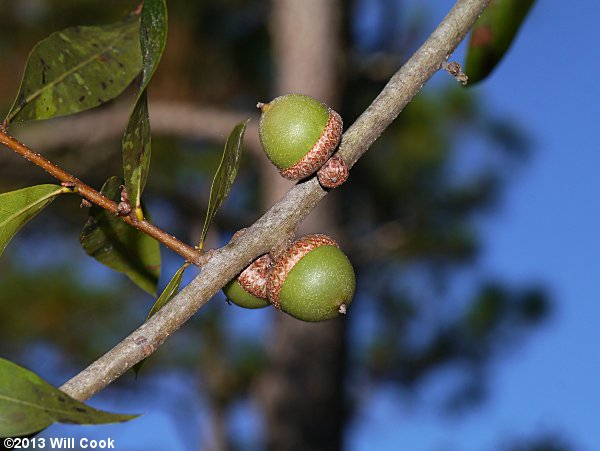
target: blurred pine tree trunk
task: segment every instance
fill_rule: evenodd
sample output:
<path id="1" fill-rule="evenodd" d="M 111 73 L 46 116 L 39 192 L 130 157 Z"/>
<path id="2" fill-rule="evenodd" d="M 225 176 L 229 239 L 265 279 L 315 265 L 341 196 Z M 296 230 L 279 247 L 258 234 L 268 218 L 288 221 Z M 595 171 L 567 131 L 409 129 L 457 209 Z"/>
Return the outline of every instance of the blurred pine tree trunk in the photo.
<path id="1" fill-rule="evenodd" d="M 280 313 L 275 322 L 269 352 L 269 364 L 260 385 L 260 396 L 266 423 L 266 449 L 275 451 L 292 450 L 329 451 L 342 449 L 345 352 L 345 324 L 343 319 L 314 324 L 302 322 Z M 271 34 L 276 64 L 276 82 L 274 96 L 295 92 L 311 95 L 335 108 L 339 105 L 341 86 L 339 74 L 339 62 L 341 4 L 339 0 L 272 0 Z M 330 195 L 311 215 L 300 228 L 299 234 L 319 232 L 335 235 L 335 206 Z M 271 206 L 291 186 L 269 165 L 265 164 L 263 175 L 265 208 Z"/>

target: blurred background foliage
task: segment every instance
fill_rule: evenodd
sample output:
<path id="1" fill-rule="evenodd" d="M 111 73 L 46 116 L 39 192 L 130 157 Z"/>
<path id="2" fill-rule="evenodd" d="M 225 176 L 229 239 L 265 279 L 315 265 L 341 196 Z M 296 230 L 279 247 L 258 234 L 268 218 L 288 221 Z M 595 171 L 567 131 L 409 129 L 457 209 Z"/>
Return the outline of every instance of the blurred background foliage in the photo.
<path id="1" fill-rule="evenodd" d="M 358 292 L 347 319 L 347 346 L 343 379 L 347 397 L 340 421 L 347 423 L 365 406 L 369 391 L 383 386 L 414 395 L 429 376 L 458 368 L 460 384 L 449 384 L 441 411 L 457 413 L 485 400 L 488 387 L 486 374 L 491 364 L 528 338 L 551 313 L 551 303 L 541 286 L 513 286 L 477 270 L 477 258 L 486 238 L 480 234 L 480 220 L 497 206 L 511 175 L 529 159 L 531 147 L 525 129 L 487 111 L 484 99 L 443 77 L 419 94 L 352 171 L 349 182 L 334 194 L 339 234 L 358 275 Z M 48 365 L 35 349 L 50 349 L 61 365 L 52 364 L 55 374 L 41 374 L 58 384 L 96 358 L 143 321 L 153 301 L 124 278 L 101 267 L 78 248 L 78 236 L 88 213 L 71 199 L 60 199 L 19 234 L 0 261 L 0 355 L 43 369 Z M 245 114 L 256 120 L 255 102 L 273 97 L 275 71 L 269 31 L 269 2 L 260 0 L 197 2 L 169 0 L 169 39 L 163 60 L 150 87 L 150 101 L 181 102 Z M 229 411 L 241 401 L 261 395 L 255 387 L 268 359 L 266 348 L 273 311 L 247 312 L 227 305 L 222 298 L 210 303 L 144 365 L 139 383 L 126 374 L 116 385 L 143 396 L 139 387 L 145 378 L 160 380 L 164 370 L 198 378 L 199 397 L 213 411 L 215 441 L 230 449 L 260 449 L 261 445 L 227 435 Z M 425 9 L 405 11 L 401 1 L 357 2 L 343 1 L 343 86 L 341 112 L 347 126 L 361 113 L 428 31 Z M 181 134 L 153 135 L 153 157 L 145 197 L 155 221 L 185 241 L 196 242 L 203 220 L 210 184 L 224 141 Z M 99 24 L 116 20 L 135 7 L 135 3 L 112 0 L 22 0 L 18 2 L 0 1 L 0 107 L 7 112 L 18 89 L 20 74 L 32 45 L 52 32 L 75 24 Z M 216 218 L 207 247 L 224 244 L 235 231 L 251 223 L 262 213 L 260 155 L 248 150 L 232 195 Z M 120 174 L 119 133 L 87 148 L 65 145 L 48 150 L 50 158 L 98 189 L 110 175 Z M 38 169 L 5 151 L 0 154 L 0 191 L 6 191 L 50 180 Z M 558 439 L 535 437 L 515 440 L 505 450 L 569 450 Z M 177 256 L 164 252 L 163 287 L 181 262 Z M 368 21 L 363 14 L 370 3 L 376 3 L 380 14 Z M 28 126 L 18 126 L 15 131 L 27 144 Z M 261 418 L 260 403 L 249 411 Z M 131 92 L 116 102 L 132 102 Z"/>

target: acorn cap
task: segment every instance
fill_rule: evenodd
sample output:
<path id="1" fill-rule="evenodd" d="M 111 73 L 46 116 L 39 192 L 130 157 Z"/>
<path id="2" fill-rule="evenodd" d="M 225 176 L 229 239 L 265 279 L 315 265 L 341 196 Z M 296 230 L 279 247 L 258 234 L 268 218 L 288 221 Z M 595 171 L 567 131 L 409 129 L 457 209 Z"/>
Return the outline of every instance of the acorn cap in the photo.
<path id="1" fill-rule="evenodd" d="M 282 176 L 291 180 L 298 180 L 309 176 L 325 163 L 335 150 L 340 141 L 343 129 L 342 120 L 338 113 L 314 98 L 300 94 L 288 94 L 277 98 L 267 104 L 261 103 L 257 105 L 262 111 L 259 127 L 260 139 L 266 154 L 270 160 L 279 170 Z"/>
<path id="2" fill-rule="evenodd" d="M 264 299 L 267 299 L 266 290 L 266 282 L 271 259 L 269 254 L 265 254 L 254 261 L 246 268 L 241 272 L 237 279 L 238 282 L 243 289 L 254 296 Z"/>
<path id="3" fill-rule="evenodd" d="M 340 157 L 333 155 L 317 172 L 317 177 L 320 184 L 325 188 L 335 188 L 343 184 L 348 179 L 349 171 L 347 164 Z"/>
<path id="4" fill-rule="evenodd" d="M 251 294 L 242 288 L 238 281 L 235 278 L 223 287 L 223 291 L 228 300 L 240 307 L 252 309 L 262 308 L 268 306 L 269 302 L 268 300 L 259 298 Z"/>
<path id="5" fill-rule="evenodd" d="M 241 272 L 237 278 L 229 282 L 223 289 L 224 293 L 230 301 L 239 306 L 247 308 L 261 308 L 269 305 L 266 294 L 266 286 L 267 276 L 271 260 L 269 254 L 265 254 L 253 262 Z"/>
<path id="6" fill-rule="evenodd" d="M 272 268 L 267 281 L 267 293 L 269 301 L 277 308 L 299 319 L 307 321 L 320 321 L 333 318 L 341 313 L 345 313 L 352 300 L 355 288 L 355 277 L 352 265 L 333 239 L 325 235 L 317 234 L 306 236 L 297 240 L 277 261 Z"/>

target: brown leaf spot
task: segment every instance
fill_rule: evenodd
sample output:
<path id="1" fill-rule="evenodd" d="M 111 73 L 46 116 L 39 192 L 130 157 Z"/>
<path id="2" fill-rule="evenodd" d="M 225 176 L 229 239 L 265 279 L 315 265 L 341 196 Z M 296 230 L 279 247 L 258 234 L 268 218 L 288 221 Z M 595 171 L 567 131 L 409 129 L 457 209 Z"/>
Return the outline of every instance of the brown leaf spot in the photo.
<path id="1" fill-rule="evenodd" d="M 471 47 L 482 47 L 487 45 L 491 41 L 493 37 L 493 33 L 491 29 L 487 26 L 481 26 L 472 31 L 473 32 L 470 44 Z"/>

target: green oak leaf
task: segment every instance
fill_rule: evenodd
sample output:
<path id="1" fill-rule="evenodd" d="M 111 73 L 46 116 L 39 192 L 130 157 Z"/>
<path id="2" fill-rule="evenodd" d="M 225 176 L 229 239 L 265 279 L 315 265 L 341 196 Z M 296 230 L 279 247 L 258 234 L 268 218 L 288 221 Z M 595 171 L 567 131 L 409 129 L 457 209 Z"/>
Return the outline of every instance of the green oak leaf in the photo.
<path id="1" fill-rule="evenodd" d="M 140 20 L 138 16 L 130 16 L 117 23 L 101 26 L 76 26 L 54 33 L 37 44 L 30 53 L 25 69 L 19 92 L 13 105 L 5 120 L 5 125 L 14 122 L 45 119 L 72 114 L 98 106 L 118 96 L 131 82 L 142 69 L 142 60 L 139 39 Z"/>
<path id="2" fill-rule="evenodd" d="M 203 228 L 199 245 L 199 249 L 202 249 L 204 241 L 210 225 L 215 216 L 217 211 L 230 192 L 232 186 L 237 175 L 241 159 L 243 138 L 248 121 L 247 120 L 236 125 L 230 134 L 225 145 L 221 160 L 212 182 L 207 212 Z"/>
<path id="3" fill-rule="evenodd" d="M 176 295 L 180 288 L 185 270 L 191 263 L 186 262 L 173 276 L 152 307 L 147 316 L 146 321 L 159 311 L 162 308 Z M 145 359 L 135 364 L 133 370 L 137 376 L 146 359 Z"/>
<path id="4" fill-rule="evenodd" d="M 0 437 L 16 437 L 38 432 L 55 423 L 86 424 L 102 424 L 128 421 L 137 417 L 138 415 L 115 414 L 95 409 L 74 399 L 42 379 L 34 373 L 5 359 L 0 358 Z"/>
<path id="5" fill-rule="evenodd" d="M 185 269 L 191 264 L 186 262 L 182 267 L 179 268 L 156 301 L 152 307 L 146 319 L 146 321 L 155 314 L 171 300 L 179 290 L 182 280 Z"/>
<path id="6" fill-rule="evenodd" d="M 130 202 L 136 211 L 136 215 L 139 220 L 143 219 L 143 214 L 141 208 L 141 197 L 146 181 L 150 163 L 151 151 L 151 135 L 146 90 L 144 90 L 136 103 L 129 119 L 128 125 L 122 140 L 123 168 L 126 188 Z"/>
<path id="7" fill-rule="evenodd" d="M 151 139 L 148 112 L 146 88 L 156 69 L 163 53 L 166 44 L 167 32 L 167 9 L 165 0 L 145 0 L 143 6 L 141 14 L 140 41 L 142 56 L 142 74 L 138 81 L 138 95 L 125 132 L 122 143 L 123 161 L 125 184 L 130 201 L 136 212 L 138 219 L 142 220 L 141 197 L 145 184 L 149 168 L 151 151 Z"/>
<path id="8" fill-rule="evenodd" d="M 80 241 L 86 253 L 110 268 L 123 273 L 141 288 L 150 294 L 155 295 L 159 276 L 161 263 L 159 243 L 153 238 L 139 231 L 109 212 L 97 206 L 92 206 L 90 210 L 90 218 L 84 227 L 80 237 Z M 118 202 L 123 181 L 120 177 L 111 177 L 103 186 L 101 192 L 105 196 Z"/>
<path id="9" fill-rule="evenodd" d="M 145 0 L 143 6 L 141 16 L 140 41 L 143 61 L 142 72 L 142 82 L 140 88 L 140 92 L 145 90 L 157 67 L 162 56 L 166 43 L 168 27 L 168 23 L 167 8 L 165 0 Z"/>
<path id="10" fill-rule="evenodd" d="M 493 0 L 478 20 L 472 30 L 467 53 L 464 71 L 468 76 L 468 87 L 486 78 L 496 67 L 509 49 L 513 41 L 535 0 Z"/>
<path id="11" fill-rule="evenodd" d="M 62 187 L 58 185 L 47 184 L 30 187 L 6 193 L 0 194 L 0 256 L 9 242 L 18 231 L 30 220 L 49 204 L 59 195 L 64 193 L 73 192 L 68 188 Z"/>

